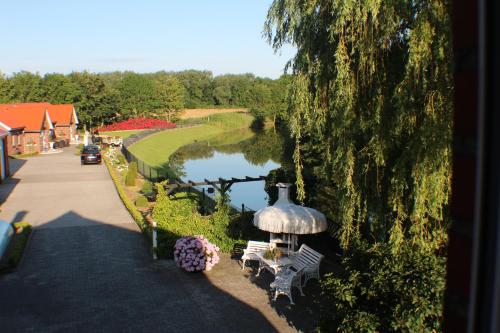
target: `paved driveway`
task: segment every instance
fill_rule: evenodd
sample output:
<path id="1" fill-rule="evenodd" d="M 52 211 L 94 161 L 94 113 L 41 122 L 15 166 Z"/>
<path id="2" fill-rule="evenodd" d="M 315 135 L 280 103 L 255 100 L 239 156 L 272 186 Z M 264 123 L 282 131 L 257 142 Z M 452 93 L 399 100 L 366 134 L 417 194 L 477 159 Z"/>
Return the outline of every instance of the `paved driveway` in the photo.
<path id="1" fill-rule="evenodd" d="M 288 329 L 286 321 L 271 313 L 275 325 L 270 325 L 269 314 L 263 315 L 260 311 L 220 289 L 203 275 L 189 275 L 174 267 L 171 262 L 155 263 L 149 256 L 146 241 L 118 198 L 105 166 L 82 166 L 71 148 L 60 154 L 30 158 L 6 184 L 0 185 L 0 197 L 6 200 L 1 209 L 0 218 L 5 220 L 28 221 L 36 226 L 19 272 L 0 276 L 0 332 L 142 332 L 146 331 L 169 332 L 269 332 Z"/>

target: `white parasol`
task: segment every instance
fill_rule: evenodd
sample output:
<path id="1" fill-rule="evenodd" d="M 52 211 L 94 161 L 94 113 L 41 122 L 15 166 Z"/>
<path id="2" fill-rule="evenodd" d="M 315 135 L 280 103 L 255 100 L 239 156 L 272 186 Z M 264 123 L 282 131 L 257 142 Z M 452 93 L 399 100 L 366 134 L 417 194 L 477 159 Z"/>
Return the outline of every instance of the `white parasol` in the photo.
<path id="1" fill-rule="evenodd" d="M 289 196 L 289 190 L 290 184 L 278 183 L 279 193 L 278 199 L 274 205 L 261 209 L 254 214 L 253 224 L 260 229 L 276 234 L 290 234 L 294 235 L 307 234 L 314 234 L 327 230 L 327 223 L 325 215 L 318 211 L 312 208 L 297 205 L 290 201 Z"/>

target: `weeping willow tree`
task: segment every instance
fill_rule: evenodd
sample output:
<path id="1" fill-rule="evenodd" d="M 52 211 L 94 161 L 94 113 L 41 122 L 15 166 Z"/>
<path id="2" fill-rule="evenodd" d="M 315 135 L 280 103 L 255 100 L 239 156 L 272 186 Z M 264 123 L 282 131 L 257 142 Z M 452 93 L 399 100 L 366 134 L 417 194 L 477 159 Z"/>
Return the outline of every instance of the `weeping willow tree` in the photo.
<path id="1" fill-rule="evenodd" d="M 290 104 L 290 129 L 296 142 L 294 155 L 299 199 L 304 200 L 308 195 L 303 175 L 311 171 L 324 189 L 315 193 L 318 198 L 323 196 L 323 206 L 331 219 L 339 223 L 337 233 L 343 247 L 347 249 L 352 242 L 361 238 L 389 243 L 394 251 L 398 250 L 403 242 L 410 242 L 420 249 L 433 251 L 446 245 L 446 209 L 450 193 L 451 167 L 452 97 L 450 4 L 448 0 L 387 1 L 383 0 L 275 0 L 269 9 L 264 33 L 276 51 L 286 44 L 292 44 L 298 51 L 288 65 L 294 74 Z"/>

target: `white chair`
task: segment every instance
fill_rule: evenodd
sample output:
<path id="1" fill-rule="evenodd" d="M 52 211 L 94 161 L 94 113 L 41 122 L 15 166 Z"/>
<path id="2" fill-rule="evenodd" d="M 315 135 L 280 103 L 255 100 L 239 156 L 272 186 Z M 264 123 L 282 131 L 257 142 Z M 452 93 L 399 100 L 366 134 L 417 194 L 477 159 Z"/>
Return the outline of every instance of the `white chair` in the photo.
<path id="1" fill-rule="evenodd" d="M 305 286 L 308 280 L 314 278 L 318 280 L 320 279 L 319 269 L 321 261 L 325 256 L 314 250 L 308 246 L 303 243 L 297 252 L 290 254 L 290 258 L 293 264 L 292 265 L 296 267 L 304 267 L 303 273 L 304 279 L 302 286 Z"/>
<path id="2" fill-rule="evenodd" d="M 241 259 L 242 261 L 242 270 L 244 270 L 246 261 L 249 260 L 259 260 L 259 257 L 256 256 L 256 253 L 260 252 L 265 251 L 270 248 L 270 243 L 257 241 L 249 241 L 247 245 L 247 248 L 242 252 L 244 252 Z"/>
<path id="3" fill-rule="evenodd" d="M 285 270 L 281 271 L 276 275 L 275 280 L 271 283 L 270 287 L 275 290 L 275 295 L 273 300 L 275 301 L 278 296 L 282 294 L 288 296 L 291 305 L 295 304 L 292 297 L 292 288 L 294 287 L 298 288 L 302 296 L 304 296 L 302 289 L 302 285 L 301 281 L 305 267 L 297 268 L 293 266 L 288 266 Z"/>

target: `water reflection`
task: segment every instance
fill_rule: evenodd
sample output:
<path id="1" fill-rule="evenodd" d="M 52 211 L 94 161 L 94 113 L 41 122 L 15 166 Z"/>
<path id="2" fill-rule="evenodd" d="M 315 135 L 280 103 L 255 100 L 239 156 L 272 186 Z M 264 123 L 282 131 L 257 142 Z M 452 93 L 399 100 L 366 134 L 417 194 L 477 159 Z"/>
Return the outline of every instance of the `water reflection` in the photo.
<path id="1" fill-rule="evenodd" d="M 283 140 L 280 134 L 270 130 L 265 130 L 255 134 L 249 128 L 226 133 L 206 141 L 198 142 L 182 147 L 172 155 L 169 161 L 170 168 L 185 181 L 189 180 L 198 181 L 205 179 L 229 178 L 233 177 L 240 178 L 247 176 L 255 177 L 268 174 L 270 170 L 277 168 L 281 165 L 281 158 L 283 154 Z M 239 183 L 232 186 L 230 194 L 231 202 L 235 207 L 241 207 L 242 203 L 254 210 L 267 206 L 267 198 L 264 188 L 264 182 Z"/>

